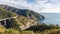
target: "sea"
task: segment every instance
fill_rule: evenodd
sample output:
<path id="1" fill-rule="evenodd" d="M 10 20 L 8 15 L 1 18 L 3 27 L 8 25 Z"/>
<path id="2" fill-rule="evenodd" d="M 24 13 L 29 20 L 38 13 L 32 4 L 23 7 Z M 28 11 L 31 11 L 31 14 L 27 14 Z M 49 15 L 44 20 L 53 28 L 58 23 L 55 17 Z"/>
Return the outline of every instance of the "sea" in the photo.
<path id="1" fill-rule="evenodd" d="M 43 22 L 44 23 L 49 24 L 47 25 L 52 24 L 57 25 L 57 23 L 60 27 L 60 13 L 39 13 L 45 17 L 45 18 Z"/>

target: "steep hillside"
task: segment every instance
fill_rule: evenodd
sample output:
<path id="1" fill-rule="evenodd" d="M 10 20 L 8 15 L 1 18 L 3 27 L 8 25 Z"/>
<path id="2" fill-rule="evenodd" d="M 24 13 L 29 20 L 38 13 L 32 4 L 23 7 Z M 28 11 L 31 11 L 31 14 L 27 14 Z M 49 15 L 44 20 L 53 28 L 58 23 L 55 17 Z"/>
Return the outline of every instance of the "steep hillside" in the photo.
<path id="1" fill-rule="evenodd" d="M 36 21 L 41 22 L 41 20 L 44 20 L 46 18 L 44 16 L 37 13 L 31 10 L 25 9 L 20 9 L 13 7 L 11 7 L 7 5 L 0 5 L 0 8 L 2 8 L 6 10 L 14 12 L 18 14 L 18 15 L 22 15 L 28 18 L 30 18 Z"/>
<path id="2" fill-rule="evenodd" d="M 18 29 L 23 30 L 27 29 L 28 28 L 37 24 L 38 22 L 29 18 L 28 18 L 24 16 L 18 15 L 16 13 L 10 12 L 6 10 L 2 9 L 0 9 L 0 17 L 1 15 L 0 20 L 0 24 L 4 25 L 6 28 L 12 28 L 10 27 L 17 28 L 18 26 Z"/>
<path id="3" fill-rule="evenodd" d="M 21 30 L 24 30 L 28 28 L 37 24 L 38 22 L 23 16 L 19 16 L 19 17 L 17 17 L 16 19 L 12 19 L 12 27 L 17 28 L 19 29 L 20 28 Z M 15 23 L 15 24 L 14 23 Z M 13 26 L 14 25 L 14 26 Z"/>
<path id="4" fill-rule="evenodd" d="M 0 8 L 0 19 L 8 18 L 13 17 L 19 16 L 15 13 L 6 11 L 6 10 Z"/>
<path id="5" fill-rule="evenodd" d="M 32 26 L 36 25 L 38 23 L 37 21 L 31 19 L 21 15 L 17 15 L 16 13 L 10 12 L 9 11 L 5 10 L 4 9 L 0 8 L 0 16 L 2 16 L 2 17 L 0 17 L 0 34 L 27 34 L 27 33 L 34 34 L 34 32 L 33 31 L 21 31 L 24 30 Z M 16 17 L 16 18 L 12 18 L 10 19 L 10 17 Z M 6 18 L 9 18 L 9 19 L 6 19 Z M 16 16 L 17 16 L 17 17 Z M 2 20 L 3 19 L 3 20 Z M 9 19 L 10 19 L 10 20 Z M 5 24 L 5 25 L 4 25 Z"/>
<path id="6" fill-rule="evenodd" d="M 54 25 L 52 24 L 48 25 L 44 23 L 41 23 L 41 20 L 44 20 L 46 18 L 44 16 L 37 13 L 33 11 L 25 9 L 19 9 L 5 5 L 0 5 L 0 34 L 60 34 L 60 26 L 58 25 Z"/>

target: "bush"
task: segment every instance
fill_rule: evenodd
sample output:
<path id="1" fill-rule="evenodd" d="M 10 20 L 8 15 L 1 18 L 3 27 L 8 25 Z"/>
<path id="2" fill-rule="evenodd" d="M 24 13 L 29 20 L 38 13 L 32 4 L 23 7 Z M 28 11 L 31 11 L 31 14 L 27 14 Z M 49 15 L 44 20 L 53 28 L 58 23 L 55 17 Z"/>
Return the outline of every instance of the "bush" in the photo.
<path id="1" fill-rule="evenodd" d="M 5 34 L 20 34 L 20 32 L 14 29 L 6 29 L 4 33 Z"/>

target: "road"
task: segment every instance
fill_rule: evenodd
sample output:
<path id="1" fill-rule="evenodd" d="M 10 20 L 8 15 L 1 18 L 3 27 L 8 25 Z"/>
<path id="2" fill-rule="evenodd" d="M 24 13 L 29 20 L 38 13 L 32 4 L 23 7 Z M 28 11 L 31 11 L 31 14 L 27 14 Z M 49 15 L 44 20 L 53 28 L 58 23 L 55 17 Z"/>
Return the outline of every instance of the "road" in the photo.
<path id="1" fill-rule="evenodd" d="M 0 19 L 0 21 L 7 20 L 8 19 L 17 18 L 17 16 L 8 18 Z"/>

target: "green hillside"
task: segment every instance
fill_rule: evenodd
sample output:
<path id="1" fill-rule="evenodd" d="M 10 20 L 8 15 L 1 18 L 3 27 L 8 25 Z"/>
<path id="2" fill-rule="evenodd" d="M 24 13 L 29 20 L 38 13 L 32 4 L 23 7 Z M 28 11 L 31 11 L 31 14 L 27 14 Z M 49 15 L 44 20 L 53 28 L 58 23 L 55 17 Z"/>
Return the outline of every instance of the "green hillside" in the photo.
<path id="1" fill-rule="evenodd" d="M 10 11 L 4 10 L 4 9 L 0 9 L 0 19 L 5 19 L 5 18 L 16 17 L 17 16 L 17 18 L 13 18 L 11 19 L 11 22 L 9 22 L 10 26 L 9 28 L 6 28 L 8 25 L 7 26 L 1 24 L 1 22 L 0 22 L 0 34 L 60 34 L 60 26 L 59 25 L 53 25 L 53 24 L 50 24 L 50 25 L 45 24 L 45 23 L 41 24 L 40 23 L 31 19 L 21 15 L 17 15 L 16 13 L 13 13 L 13 12 L 9 12 Z M 8 21 L 8 20 L 7 20 Z M 3 23 L 3 22 L 2 23 Z M 8 22 L 7 23 L 8 23 Z"/>
<path id="2" fill-rule="evenodd" d="M 17 14 L 12 12 L 8 12 L 7 10 L 1 9 L 0 10 L 0 19 L 8 18 L 17 16 Z"/>
<path id="3" fill-rule="evenodd" d="M 0 34 L 60 34 L 60 27 L 59 26 L 55 26 L 55 25 L 54 26 L 50 26 L 50 25 L 47 27 L 46 26 L 44 26 L 45 29 L 43 29 L 42 31 L 41 30 L 38 30 L 36 29 L 36 31 L 34 30 L 35 28 L 33 27 L 32 30 L 29 29 L 29 30 L 18 30 L 14 28 L 9 28 L 9 29 L 6 29 L 5 27 L 0 27 Z M 43 25 L 36 25 L 35 27 L 37 28 L 39 28 L 39 26 L 41 27 L 42 26 L 43 27 Z M 49 26 L 50 28 L 48 28 Z M 41 28 L 42 29 L 42 28 Z M 47 28 L 48 28 L 48 29 Z"/>
<path id="4" fill-rule="evenodd" d="M 37 22 L 37 21 L 33 21 L 33 22 L 31 21 L 32 19 L 26 17 L 21 15 L 18 15 L 16 13 L 13 13 L 13 12 L 9 12 L 10 11 L 4 10 L 4 9 L 0 9 L 0 15 L 1 17 L 0 17 L 0 20 L 2 19 L 5 19 L 5 18 L 16 17 L 17 16 L 17 18 L 13 18 L 11 19 L 11 23 L 9 23 L 12 26 L 7 29 L 6 27 L 10 25 L 8 25 L 6 24 L 7 26 L 1 24 L 1 21 L 0 21 L 0 34 L 25 34 L 26 33 L 27 34 L 27 33 L 33 34 L 33 31 L 22 31 L 21 29 L 25 30 L 23 27 L 26 27 L 27 28 L 31 26 L 36 25 L 36 23 L 35 22 Z M 22 26 L 24 26 L 22 27 Z M 3 23 L 3 22 L 2 22 Z M 8 22 L 7 23 L 8 23 Z M 30 25 L 29 24 L 30 24 Z M 22 28 L 21 27 L 22 27 Z"/>

